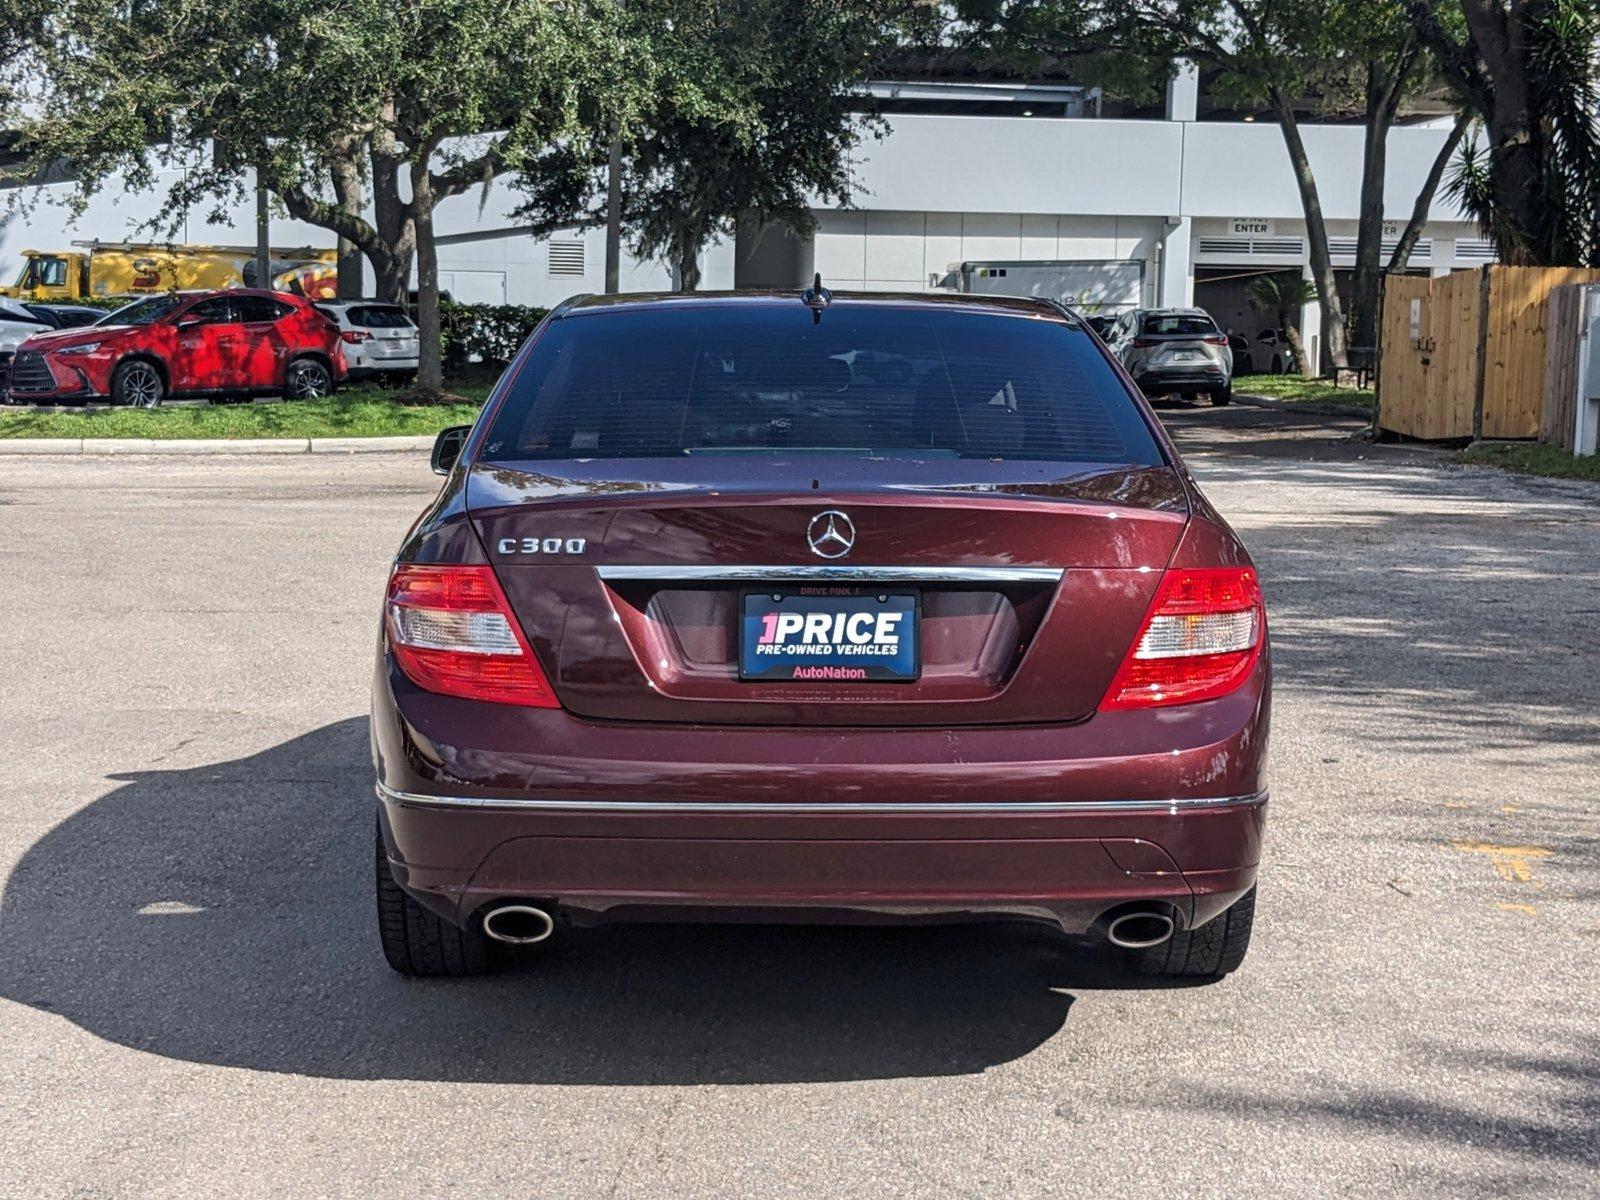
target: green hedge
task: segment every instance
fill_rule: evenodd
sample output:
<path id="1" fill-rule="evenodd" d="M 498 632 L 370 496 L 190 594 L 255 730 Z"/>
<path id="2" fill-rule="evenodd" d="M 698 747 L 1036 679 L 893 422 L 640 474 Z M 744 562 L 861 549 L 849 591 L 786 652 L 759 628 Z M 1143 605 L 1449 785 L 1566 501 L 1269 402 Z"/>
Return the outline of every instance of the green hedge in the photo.
<path id="1" fill-rule="evenodd" d="M 472 304 L 445 302 L 441 304 L 441 328 L 444 362 L 448 368 L 458 368 L 476 360 L 492 367 L 507 364 L 549 310 L 542 308 L 519 305 Z"/>

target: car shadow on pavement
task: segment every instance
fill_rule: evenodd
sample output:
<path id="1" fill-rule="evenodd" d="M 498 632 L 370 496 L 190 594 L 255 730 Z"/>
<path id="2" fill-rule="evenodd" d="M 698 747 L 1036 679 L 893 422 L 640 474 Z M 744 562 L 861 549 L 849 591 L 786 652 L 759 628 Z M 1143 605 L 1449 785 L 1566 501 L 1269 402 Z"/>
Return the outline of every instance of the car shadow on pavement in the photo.
<path id="1" fill-rule="evenodd" d="M 591 1084 L 826 1081 L 972 1073 L 1026 1055 L 1061 1029 L 1073 1002 L 1068 989 L 1131 984 L 1047 929 L 1017 924 L 914 928 L 644 925 L 573 931 L 545 952 L 492 978 L 440 981 L 402 979 L 383 964 L 375 933 L 370 873 L 373 802 L 365 720 L 349 718 L 242 759 L 207 766 L 119 775 L 120 786 L 51 830 L 17 863 L 0 904 L 0 995 L 60 1015 L 112 1042 L 187 1061 L 336 1078 Z"/>

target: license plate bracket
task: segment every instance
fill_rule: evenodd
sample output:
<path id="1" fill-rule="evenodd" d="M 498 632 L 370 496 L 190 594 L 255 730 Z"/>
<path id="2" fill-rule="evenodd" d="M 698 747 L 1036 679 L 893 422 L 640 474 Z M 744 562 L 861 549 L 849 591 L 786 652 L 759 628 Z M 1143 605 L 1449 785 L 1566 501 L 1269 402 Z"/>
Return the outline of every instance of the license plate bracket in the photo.
<path id="1" fill-rule="evenodd" d="M 914 589 L 865 587 L 826 587 L 743 590 L 739 602 L 739 678 L 744 681 L 809 683 L 915 683 L 920 676 L 920 593 Z"/>

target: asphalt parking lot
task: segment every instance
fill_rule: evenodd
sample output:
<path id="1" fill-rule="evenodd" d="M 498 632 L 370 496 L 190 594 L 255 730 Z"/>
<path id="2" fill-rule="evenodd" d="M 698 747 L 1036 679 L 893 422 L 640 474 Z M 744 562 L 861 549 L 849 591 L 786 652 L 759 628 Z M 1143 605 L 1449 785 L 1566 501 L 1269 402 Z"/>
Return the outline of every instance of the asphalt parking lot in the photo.
<path id="1" fill-rule="evenodd" d="M 1240 408 L 1167 412 L 1211 498 L 1251 545 L 1266 580 L 1277 664 L 1271 812 L 1254 947 L 1241 973 L 1209 986 L 1127 988 L 1046 932 L 1018 925 L 915 930 L 622 927 L 577 933 L 535 965 L 480 982 L 403 981 L 383 966 L 373 930 L 369 880 L 372 807 L 365 718 L 375 620 L 389 556 L 435 482 L 422 455 L 0 460 L 0 554 L 7 617 L 0 625 L 0 883 L 0 1196 L 28 1196 L 920 1197 L 1591 1196 L 1600 1190 L 1600 488 L 1450 466 L 1431 453 L 1343 443 L 1345 425 Z"/>

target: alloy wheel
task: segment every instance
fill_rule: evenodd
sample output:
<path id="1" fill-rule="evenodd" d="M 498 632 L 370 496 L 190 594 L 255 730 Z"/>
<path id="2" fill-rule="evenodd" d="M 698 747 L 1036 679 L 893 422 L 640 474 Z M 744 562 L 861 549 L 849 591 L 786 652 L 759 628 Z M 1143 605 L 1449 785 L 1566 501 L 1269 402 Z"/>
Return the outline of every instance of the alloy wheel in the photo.
<path id="1" fill-rule="evenodd" d="M 124 392 L 131 406 L 141 408 L 154 408 L 159 404 L 161 397 L 161 381 L 155 369 L 145 364 L 134 364 L 124 375 Z"/>
<path id="2" fill-rule="evenodd" d="M 292 399 L 315 399 L 327 396 L 331 390 L 331 382 L 325 369 L 319 364 L 312 362 L 301 362 L 294 365 L 291 369 L 287 391 Z"/>

